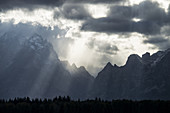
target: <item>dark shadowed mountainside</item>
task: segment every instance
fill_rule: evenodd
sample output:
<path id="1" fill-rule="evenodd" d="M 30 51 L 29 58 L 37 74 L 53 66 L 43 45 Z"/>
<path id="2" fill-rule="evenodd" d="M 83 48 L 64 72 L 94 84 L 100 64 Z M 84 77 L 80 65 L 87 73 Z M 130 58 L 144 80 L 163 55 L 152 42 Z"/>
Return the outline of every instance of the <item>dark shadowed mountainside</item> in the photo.
<path id="1" fill-rule="evenodd" d="M 67 64 L 59 60 L 57 55 L 52 46 L 45 38 L 35 33 L 30 37 L 15 37 L 9 33 L 5 33 L 0 39 L 0 94 L 0 98 L 4 98 L 23 97 L 27 96 L 43 98 L 46 97 L 50 98 L 61 95 L 62 96 L 66 95 L 70 95 L 74 98 L 86 98 L 89 87 L 92 83 L 94 78 L 88 73 L 84 67 L 77 68 L 75 65 L 71 66 L 67 62 Z"/>
<path id="2" fill-rule="evenodd" d="M 51 98 L 57 96 L 64 96 L 68 95 L 75 99 L 79 98 L 82 99 L 99 97 L 103 99 L 165 99 L 170 99 L 170 49 L 163 51 L 159 51 L 151 56 L 149 52 L 145 54 L 141 57 L 135 54 L 129 56 L 127 61 L 125 65 L 120 67 L 115 64 L 114 66 L 109 62 L 99 74 L 96 78 L 90 75 L 86 69 L 82 66 L 78 67 L 74 64 L 70 65 L 67 61 L 60 61 L 57 54 L 54 50 L 52 45 L 42 36 L 34 32 L 31 37 L 18 36 L 13 35 L 12 32 L 4 33 L 0 38 L 0 98 L 4 98 L 25 97 L 27 96 L 35 98 Z"/>
<path id="3" fill-rule="evenodd" d="M 99 97 L 106 99 L 136 99 L 170 99 L 170 69 L 170 49 L 169 49 L 165 51 L 160 51 L 150 56 L 149 52 L 143 55 L 142 54 L 142 58 L 139 56 L 135 54 L 129 56 L 127 61 L 125 65 L 120 67 L 116 65 L 113 66 L 111 63 L 108 63 L 100 73 L 99 73 L 94 82 L 93 87 L 91 91 L 92 97 L 96 96 Z"/>

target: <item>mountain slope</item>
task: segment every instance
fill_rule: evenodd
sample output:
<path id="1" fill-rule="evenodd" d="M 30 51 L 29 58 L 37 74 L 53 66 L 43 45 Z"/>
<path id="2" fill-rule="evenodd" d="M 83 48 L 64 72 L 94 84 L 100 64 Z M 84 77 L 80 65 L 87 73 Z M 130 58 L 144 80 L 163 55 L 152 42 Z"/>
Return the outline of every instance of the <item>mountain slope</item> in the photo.
<path id="1" fill-rule="evenodd" d="M 167 51 L 160 51 L 156 53 L 151 56 L 150 55 L 149 53 L 142 55 L 142 59 L 140 56 L 136 55 L 130 55 L 125 65 L 121 67 L 116 66 L 112 66 L 112 64 L 108 63 L 104 68 L 98 75 L 94 82 L 93 88 L 92 88 L 91 92 L 91 96 L 94 97 L 100 97 L 106 99 L 158 99 L 170 99 L 170 69 L 170 50 L 165 50 Z"/>
<path id="2" fill-rule="evenodd" d="M 150 53 L 146 53 L 141 57 L 135 54 L 129 56 L 125 65 L 120 67 L 116 65 L 113 65 L 109 62 L 99 74 L 96 78 L 92 77 L 88 72 L 83 66 L 77 67 L 75 64 L 71 65 L 66 61 L 60 61 L 57 54 L 54 50 L 52 45 L 46 39 L 46 38 L 34 32 L 29 38 L 23 34 L 15 34 L 15 32 L 8 32 L 1 35 L 0 40 L 0 98 L 4 98 L 25 97 L 25 96 L 42 98 L 47 97 L 49 98 L 57 96 L 64 96 L 68 95 L 75 99 L 80 98 L 82 99 L 89 98 L 101 97 L 103 99 L 163 99 L 170 99 L 170 49 L 163 51 L 159 51 L 151 56 Z"/>
<path id="3" fill-rule="evenodd" d="M 18 38 L 18 36 L 14 37 L 8 33 L 3 35 L 0 39 L 0 63 L 1 61 L 0 68 L 0 98 L 5 98 L 22 97 L 26 96 L 35 97 L 53 97 L 59 95 L 71 95 L 75 98 L 77 94 L 79 98 L 86 98 L 86 95 L 81 94 L 81 90 L 86 91 L 87 86 L 92 82 L 93 78 L 84 68 L 76 69 L 76 73 L 72 73 L 59 59 L 51 44 L 47 42 L 45 38 L 35 33 L 30 37 L 26 37 Z M 74 95 L 71 94 L 74 89 L 69 86 L 74 83 L 76 84 L 80 81 L 84 81 L 84 83 L 78 87 L 77 86 Z M 22 43 L 20 42 L 22 38 Z"/>

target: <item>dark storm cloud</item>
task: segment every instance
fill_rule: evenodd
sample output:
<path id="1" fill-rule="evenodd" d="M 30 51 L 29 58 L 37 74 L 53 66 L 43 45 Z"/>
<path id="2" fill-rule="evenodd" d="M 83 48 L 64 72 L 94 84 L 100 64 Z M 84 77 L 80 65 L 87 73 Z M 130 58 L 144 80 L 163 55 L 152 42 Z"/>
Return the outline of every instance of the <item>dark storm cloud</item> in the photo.
<path id="1" fill-rule="evenodd" d="M 55 7 L 63 5 L 65 2 L 70 3 L 76 4 L 77 3 L 111 3 L 116 2 L 123 1 L 125 0 L 1 0 L 0 3 L 0 9 L 1 11 L 5 11 L 9 9 L 18 8 L 24 8 L 33 9 L 38 8 L 43 6 L 50 7 Z"/>
<path id="2" fill-rule="evenodd" d="M 168 41 L 168 39 L 166 39 L 161 36 L 157 37 L 159 36 L 155 37 L 149 38 L 143 42 L 146 43 L 155 44 L 164 43 Z"/>
<path id="3" fill-rule="evenodd" d="M 170 39 L 169 38 L 165 38 L 162 36 L 152 36 L 150 37 L 149 37 L 145 40 L 142 42 L 145 44 L 149 44 L 147 43 L 154 45 L 160 49 L 160 50 L 164 50 L 168 48 L 170 48 Z"/>
<path id="4" fill-rule="evenodd" d="M 127 1 L 125 0 L 66 0 L 67 2 L 74 3 L 111 3 L 116 2 Z"/>
<path id="5" fill-rule="evenodd" d="M 158 3 L 157 2 L 145 1 L 143 3 L 142 1 L 139 5 L 129 6 L 115 6 L 111 7 L 107 17 L 96 19 L 88 19 L 82 26 L 81 30 L 90 31 L 100 32 L 111 33 L 118 33 L 127 32 L 131 33 L 132 32 L 136 32 L 148 35 L 159 34 L 162 26 L 170 23 L 170 20 L 168 20 L 168 16 L 165 11 L 164 9 L 160 8 Z M 137 18 L 141 20 L 139 21 L 133 21 L 134 18 Z"/>
<path id="6" fill-rule="evenodd" d="M 126 32 L 130 31 L 129 32 L 131 31 L 130 26 L 131 24 L 129 20 L 119 19 L 115 19 L 107 17 L 107 18 L 91 19 L 87 20 L 83 25 L 81 29 L 84 30 L 99 32 L 105 32 L 109 33 L 123 31 L 121 32 Z"/>
<path id="7" fill-rule="evenodd" d="M 90 31 L 100 32 L 111 33 L 129 32 L 136 32 L 144 34 L 156 34 L 160 32 L 160 25 L 157 23 L 152 22 L 148 21 L 145 21 L 135 22 L 131 20 L 125 19 L 106 18 L 102 18 L 98 19 L 90 19 L 85 22 L 82 27 L 81 30 Z"/>
<path id="8" fill-rule="evenodd" d="M 0 9 L 2 10 L 6 10 L 16 8 L 26 8 L 30 9 L 39 8 L 41 6 L 47 6 L 54 7 L 59 6 L 63 4 L 65 0 L 1 0 L 0 3 Z"/>
<path id="9" fill-rule="evenodd" d="M 130 19 L 134 17 L 135 17 L 135 15 L 136 11 L 132 9 L 134 8 L 133 7 L 127 6 L 114 6 L 112 7 L 111 7 L 109 12 L 108 15 L 110 17 L 120 19 Z"/>
<path id="10" fill-rule="evenodd" d="M 142 2 L 138 5 L 133 6 L 133 10 L 137 11 L 136 12 L 136 13 L 135 17 L 140 18 L 140 19 L 149 21 L 158 22 L 158 21 L 165 22 L 167 17 L 166 16 L 165 10 L 159 6 L 160 5 L 156 2 L 146 1 L 144 2 Z"/>
<path id="11" fill-rule="evenodd" d="M 80 4 L 67 4 L 63 5 L 60 11 L 61 12 L 57 12 L 54 14 L 54 18 L 56 18 L 58 15 L 59 13 L 61 17 L 62 16 L 68 19 L 82 20 L 86 19 L 91 18 L 91 16 L 87 10 L 86 10 L 84 5 Z"/>

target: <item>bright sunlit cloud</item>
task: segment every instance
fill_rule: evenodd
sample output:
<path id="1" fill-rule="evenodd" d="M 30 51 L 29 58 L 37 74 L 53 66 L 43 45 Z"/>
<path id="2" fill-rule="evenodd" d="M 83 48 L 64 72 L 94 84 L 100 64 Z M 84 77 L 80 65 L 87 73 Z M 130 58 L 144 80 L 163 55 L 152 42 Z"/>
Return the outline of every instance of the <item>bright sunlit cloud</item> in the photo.
<path id="1" fill-rule="evenodd" d="M 86 5 L 88 9 L 92 16 L 92 17 L 96 18 L 107 17 L 107 14 L 109 10 L 109 5 L 99 5 L 101 4 L 96 5 L 92 5 L 88 4 L 90 5 Z"/>
<path id="2" fill-rule="evenodd" d="M 152 0 L 158 2 L 162 8 L 164 8 L 167 13 L 168 9 L 168 8 L 170 4 L 169 5 L 170 1 L 168 0 Z"/>
<path id="3" fill-rule="evenodd" d="M 19 22 L 25 23 L 29 22 L 37 24 L 35 23 L 37 23 L 47 27 L 49 26 L 53 26 L 59 23 L 56 21 L 54 22 L 53 18 L 53 14 L 54 12 L 50 10 L 42 9 L 38 9 L 31 11 L 31 12 L 26 9 L 16 9 L 14 10 L 10 10 L 4 13 L 0 13 L 0 17 L 2 23 L 3 22 L 13 21 L 15 25 L 16 24 L 21 23 Z"/>
<path id="4" fill-rule="evenodd" d="M 137 22 L 141 21 L 141 19 L 137 18 L 133 18 L 132 21 Z"/>
<path id="5" fill-rule="evenodd" d="M 129 0 L 130 5 L 138 4 L 143 1 L 146 1 L 144 0 Z"/>

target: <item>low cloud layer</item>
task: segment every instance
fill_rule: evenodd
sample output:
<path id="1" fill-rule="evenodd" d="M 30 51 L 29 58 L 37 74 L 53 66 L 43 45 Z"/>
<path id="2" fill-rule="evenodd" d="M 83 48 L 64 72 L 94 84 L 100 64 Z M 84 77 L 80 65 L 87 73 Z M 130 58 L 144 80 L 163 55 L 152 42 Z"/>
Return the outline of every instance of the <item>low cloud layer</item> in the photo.
<path id="1" fill-rule="evenodd" d="M 161 50 L 167 50 L 165 49 L 170 48 L 170 37 L 165 37 L 164 35 L 164 37 L 160 35 L 156 36 L 152 36 L 148 37 L 145 41 L 144 39 L 144 44 L 150 44 L 154 45 L 160 49 Z"/>
<path id="2" fill-rule="evenodd" d="M 26 8 L 30 9 L 39 8 L 41 6 L 47 6 L 54 7 L 59 6 L 63 4 L 64 0 L 1 0 L 0 3 L 0 9 L 3 10 L 7 10 L 17 8 Z"/>

